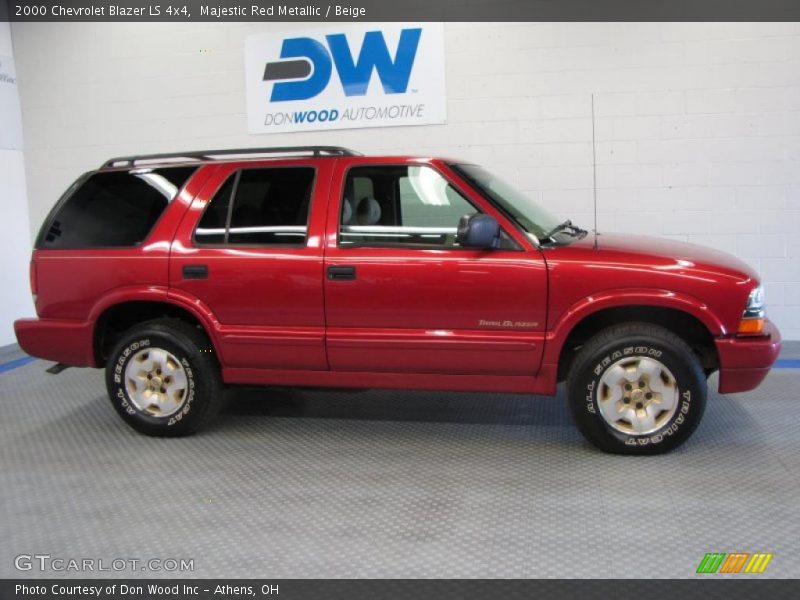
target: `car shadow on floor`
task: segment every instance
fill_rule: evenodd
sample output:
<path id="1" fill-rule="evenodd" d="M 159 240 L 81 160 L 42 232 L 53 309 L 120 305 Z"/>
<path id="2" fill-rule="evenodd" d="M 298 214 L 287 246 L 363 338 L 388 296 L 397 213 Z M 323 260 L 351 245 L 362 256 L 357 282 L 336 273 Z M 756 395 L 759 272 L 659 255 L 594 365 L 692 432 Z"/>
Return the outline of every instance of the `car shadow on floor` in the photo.
<path id="1" fill-rule="evenodd" d="M 529 395 L 388 390 L 337 390 L 313 388 L 233 387 L 227 389 L 224 408 L 206 431 L 206 435 L 224 434 L 246 429 L 270 429 L 277 417 L 285 428 L 293 419 L 300 428 L 319 420 L 340 421 L 340 427 L 348 428 L 347 422 L 357 423 L 460 424 L 515 427 L 519 433 L 532 440 L 540 438 L 537 432 L 572 443 L 580 438 L 567 409 L 565 389 L 561 385 L 555 398 Z M 716 394 L 716 375 L 709 382 L 709 401 L 704 419 L 689 445 L 731 446 L 736 443 L 757 444 L 772 418 L 771 411 L 780 409 L 779 398 L 788 374 L 775 373 L 757 391 L 728 397 Z M 127 430 L 103 393 L 87 399 L 73 398 L 53 410 L 40 409 L 50 415 L 36 428 L 55 434 L 68 430 L 118 431 L 118 427 Z M 59 376 L 65 379 L 65 390 L 77 384 L 76 396 L 85 384 L 76 373 L 68 372 Z M 757 403 L 759 410 L 768 410 L 762 422 L 753 410 Z"/>
<path id="2" fill-rule="evenodd" d="M 505 394 L 413 391 L 399 390 L 338 390 L 302 388 L 233 387 L 226 392 L 225 406 L 212 429 L 226 429 L 245 420 L 278 418 L 299 419 L 321 419 L 390 422 L 505 425 L 525 426 L 548 431 L 563 430 L 568 437 L 579 436 L 567 407 L 565 387 L 560 384 L 557 397 Z M 717 382 L 715 375 L 709 382 L 709 394 L 704 418 L 689 444 L 724 445 L 734 443 L 755 443 L 761 437 L 763 424 L 754 417 L 748 406 L 751 402 L 764 402 L 762 398 L 749 395 L 721 396 L 716 392 Z"/>
<path id="3" fill-rule="evenodd" d="M 572 427 L 572 422 L 562 394 L 555 398 L 527 395 L 389 390 L 322 390 L 310 388 L 262 388 L 236 387 L 227 391 L 225 405 L 220 418 L 255 417 L 268 417 L 416 422 L 512 425 L 534 425 L 542 427 Z"/>

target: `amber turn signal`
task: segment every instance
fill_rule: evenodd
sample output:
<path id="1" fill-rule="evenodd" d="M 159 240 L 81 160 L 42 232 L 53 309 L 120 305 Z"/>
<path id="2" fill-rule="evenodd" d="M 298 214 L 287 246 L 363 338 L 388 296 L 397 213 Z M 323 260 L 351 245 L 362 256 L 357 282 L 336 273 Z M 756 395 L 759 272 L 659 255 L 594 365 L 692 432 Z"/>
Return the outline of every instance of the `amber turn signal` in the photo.
<path id="1" fill-rule="evenodd" d="M 751 318 L 749 319 L 744 319 L 740 320 L 738 331 L 739 335 L 759 335 L 763 333 L 764 327 L 764 318 Z"/>

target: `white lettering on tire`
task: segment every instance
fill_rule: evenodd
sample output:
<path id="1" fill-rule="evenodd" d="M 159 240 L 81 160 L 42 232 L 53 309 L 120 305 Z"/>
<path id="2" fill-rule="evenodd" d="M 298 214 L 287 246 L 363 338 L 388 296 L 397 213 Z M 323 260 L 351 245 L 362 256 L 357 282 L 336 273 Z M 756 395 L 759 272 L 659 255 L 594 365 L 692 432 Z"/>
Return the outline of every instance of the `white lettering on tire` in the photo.
<path id="1" fill-rule="evenodd" d="M 682 401 L 678 414 L 667 428 L 648 436 L 638 437 L 628 436 L 625 441 L 625 445 L 645 445 L 662 443 L 666 438 L 675 434 L 686 420 L 685 415 L 689 412 L 692 398 L 690 390 L 685 390 L 681 395 Z M 599 360 L 593 369 L 593 373 L 596 378 L 600 377 L 608 365 L 622 357 L 635 355 L 659 358 L 664 354 L 662 350 L 645 346 L 628 346 L 621 351 L 617 350 Z M 585 404 L 587 412 L 597 416 L 597 411 L 594 391 L 598 381 L 593 378 L 586 386 Z"/>
<path id="2" fill-rule="evenodd" d="M 129 401 L 127 392 L 124 384 L 122 375 L 127 361 L 136 351 L 142 348 L 151 346 L 151 341 L 148 339 L 142 339 L 133 342 L 122 351 L 114 367 L 114 383 L 118 386 L 116 396 L 124 410 L 130 415 L 135 415 L 139 412 L 135 408 Z M 189 361 L 185 357 L 181 357 L 181 363 L 185 370 L 188 386 L 188 390 L 187 397 L 180 411 L 176 414 L 171 416 L 166 423 L 167 427 L 177 424 L 190 412 L 195 395 L 195 390 L 196 386 L 193 374 Z"/>

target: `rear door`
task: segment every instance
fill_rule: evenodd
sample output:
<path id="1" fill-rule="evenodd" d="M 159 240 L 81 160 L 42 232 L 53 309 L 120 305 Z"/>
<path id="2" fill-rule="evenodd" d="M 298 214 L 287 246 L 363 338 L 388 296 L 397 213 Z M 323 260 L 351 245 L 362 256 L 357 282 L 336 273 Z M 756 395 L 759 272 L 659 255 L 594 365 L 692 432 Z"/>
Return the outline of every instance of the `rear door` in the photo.
<path id="1" fill-rule="evenodd" d="M 328 215 L 325 288 L 328 360 L 333 371 L 519 375 L 535 375 L 541 359 L 546 313 L 546 267 L 540 252 L 511 227 L 491 206 L 468 190 L 460 189 L 435 165 L 418 163 L 388 163 L 366 158 L 342 159 L 337 166 Z M 478 250 L 457 247 L 454 235 L 461 215 L 487 211 L 500 220 L 506 232 L 502 249 Z"/>
<path id="2" fill-rule="evenodd" d="M 332 171 L 332 158 L 312 161 L 252 161 L 219 165 L 191 206 L 180 226 L 173 244 L 170 265 L 171 293 L 195 304 L 218 322 L 219 344 L 226 368 L 253 369 L 327 369 L 324 340 L 322 244 L 326 199 Z"/>

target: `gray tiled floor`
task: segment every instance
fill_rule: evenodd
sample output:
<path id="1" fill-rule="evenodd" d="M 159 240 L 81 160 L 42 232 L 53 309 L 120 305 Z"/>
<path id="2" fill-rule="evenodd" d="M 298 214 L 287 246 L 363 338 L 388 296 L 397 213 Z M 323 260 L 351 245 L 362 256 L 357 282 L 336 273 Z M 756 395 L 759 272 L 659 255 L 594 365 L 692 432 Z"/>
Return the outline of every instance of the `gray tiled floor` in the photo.
<path id="1" fill-rule="evenodd" d="M 146 438 L 126 428 L 106 401 L 101 371 L 70 369 L 55 377 L 43 374 L 46 364 L 37 362 L 0 375 L 0 576 L 18 576 L 12 561 L 17 554 L 47 553 L 62 557 L 195 558 L 194 576 L 360 577 L 691 577 L 705 551 L 764 551 L 776 554 L 764 576 L 800 577 L 800 425 L 796 416 L 800 370 L 775 370 L 757 392 L 726 397 L 712 393 L 704 422 L 687 445 L 669 456 L 635 459 L 603 455 L 584 444 L 571 423 L 562 400 L 504 395 L 390 392 L 338 393 L 318 391 L 241 390 L 229 395 L 228 406 L 213 428 L 194 437 L 176 440 Z"/>
<path id="2" fill-rule="evenodd" d="M 783 341 L 782 346 L 781 353 L 780 357 L 786 359 L 796 359 L 800 358 L 800 341 Z"/>

